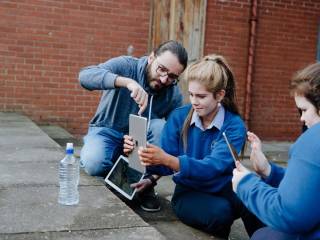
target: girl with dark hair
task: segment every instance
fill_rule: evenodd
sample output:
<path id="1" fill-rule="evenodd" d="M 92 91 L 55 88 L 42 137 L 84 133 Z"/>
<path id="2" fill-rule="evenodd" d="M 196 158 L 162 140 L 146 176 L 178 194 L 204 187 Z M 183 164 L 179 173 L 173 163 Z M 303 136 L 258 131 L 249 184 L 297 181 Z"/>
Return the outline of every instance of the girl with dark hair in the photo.
<path id="1" fill-rule="evenodd" d="M 218 55 L 209 55 L 187 67 L 185 78 L 188 83 L 188 88 L 191 104 L 178 108 L 170 115 L 162 133 L 161 148 L 151 144 L 144 148 L 139 149 L 139 155 L 142 162 L 154 175 L 153 181 L 149 180 L 149 184 L 154 184 L 158 176 L 173 174 L 173 180 L 176 184 L 172 202 L 172 207 L 178 218 L 184 223 L 223 238 L 228 238 L 229 232 L 234 219 L 244 214 L 245 210 L 233 192 L 231 183 L 232 171 L 235 165 L 222 134 L 224 131 L 239 153 L 245 142 L 246 129 L 243 121 L 239 115 L 235 99 L 235 81 L 232 73 L 224 58 Z M 125 136 L 124 152 L 129 153 L 133 148 L 133 144 L 129 136 Z M 133 185 L 140 190 L 146 182 Z"/>
<path id="2" fill-rule="evenodd" d="M 298 72 L 292 81 L 291 85 L 296 105 L 301 112 L 301 120 L 308 128 L 297 140 L 292 146 L 289 153 L 288 167 L 285 169 L 268 162 L 261 149 L 261 140 L 254 134 L 248 131 L 248 138 L 251 143 L 252 150 L 250 158 L 253 164 L 254 169 L 257 174 L 253 174 L 239 163 L 237 161 L 237 167 L 233 172 L 233 187 L 239 197 L 248 208 L 262 221 L 268 226 L 263 228 L 255 232 L 252 239 L 256 240 L 269 239 L 277 240 L 320 239 L 320 210 L 319 206 L 320 196 L 320 159 L 319 155 L 320 151 L 320 63 L 315 63 Z"/>

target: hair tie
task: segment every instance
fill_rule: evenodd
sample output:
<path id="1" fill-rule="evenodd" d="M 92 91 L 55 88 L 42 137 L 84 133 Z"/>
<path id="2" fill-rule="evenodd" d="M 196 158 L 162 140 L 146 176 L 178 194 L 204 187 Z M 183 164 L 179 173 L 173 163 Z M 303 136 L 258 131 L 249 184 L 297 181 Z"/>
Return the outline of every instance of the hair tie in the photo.
<path id="1" fill-rule="evenodd" d="M 213 58 L 208 57 L 204 60 L 206 61 L 210 61 L 217 62 L 217 59 L 213 59 Z"/>

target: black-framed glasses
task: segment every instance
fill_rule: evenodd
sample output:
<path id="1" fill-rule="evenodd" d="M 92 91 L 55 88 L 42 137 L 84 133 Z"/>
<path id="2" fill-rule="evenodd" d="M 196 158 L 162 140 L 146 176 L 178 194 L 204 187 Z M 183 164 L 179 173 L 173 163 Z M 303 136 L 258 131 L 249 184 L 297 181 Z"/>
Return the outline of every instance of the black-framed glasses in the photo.
<path id="1" fill-rule="evenodd" d="M 162 65 L 158 62 L 158 67 L 156 68 L 156 72 L 162 77 L 168 76 L 168 80 L 167 81 L 171 84 L 177 84 L 178 82 L 178 80 L 179 76 L 173 73 L 169 73 L 169 71 L 166 67 Z"/>

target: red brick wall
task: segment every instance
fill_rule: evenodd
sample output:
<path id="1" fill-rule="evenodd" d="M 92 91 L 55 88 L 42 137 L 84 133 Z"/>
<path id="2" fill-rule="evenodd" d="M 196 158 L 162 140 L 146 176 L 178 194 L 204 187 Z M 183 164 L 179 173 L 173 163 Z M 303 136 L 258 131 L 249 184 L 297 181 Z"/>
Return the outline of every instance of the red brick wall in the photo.
<path id="1" fill-rule="evenodd" d="M 81 88 L 77 80 L 78 72 L 81 67 L 102 62 L 111 57 L 125 54 L 128 46 L 133 45 L 135 49 L 134 56 L 146 54 L 148 43 L 150 0 L 140 0 L 67 0 L 63 1 L 43 0 L 1 0 L 0 8 L 0 111 L 17 111 L 25 113 L 38 123 L 51 123 L 60 125 L 77 135 L 85 134 L 88 123 L 95 111 L 99 100 L 99 92 L 90 92 Z M 288 88 L 291 75 L 298 69 L 315 60 L 318 23 L 320 8 L 319 0 L 264 0 L 259 2 L 256 56 L 252 87 L 252 99 L 250 128 L 264 139 L 275 140 L 293 140 L 300 131 L 297 112 Z M 244 111 L 244 100 L 247 69 L 250 10 L 250 0 L 208 0 L 204 53 L 218 53 L 224 55 L 233 69 L 237 80 L 240 109 Z"/>
<path id="2" fill-rule="evenodd" d="M 293 98 L 289 94 L 289 86 L 290 80 L 295 72 L 316 60 L 317 39 L 320 11 L 320 2 L 316 0 L 309 1 L 305 0 L 283 1 L 261 1 L 264 3 L 260 7 L 259 13 L 257 51 L 255 75 L 253 85 L 253 103 L 251 115 L 251 128 L 266 139 L 277 139 L 284 140 L 290 138 L 295 138 L 301 131 L 301 125 L 298 114 Z"/>
<path id="3" fill-rule="evenodd" d="M 237 93 L 240 111 L 243 111 L 244 99 L 245 81 L 246 77 L 248 48 L 249 30 L 250 1 L 235 1 L 208 1 L 207 4 L 206 29 L 204 54 L 216 53 L 224 56 L 232 69 L 237 82 Z"/>
<path id="4" fill-rule="evenodd" d="M 250 129 L 266 140 L 294 140 L 301 131 L 301 125 L 293 99 L 289 94 L 289 82 L 294 72 L 310 63 L 314 62 L 316 58 L 317 33 L 320 13 L 320 2 L 316 0 L 276 0 L 263 0 L 258 3 L 258 15 L 255 65 L 252 86 L 252 102 L 249 125 Z M 244 95 L 247 70 L 250 10 L 250 1 L 242 0 L 231 0 L 229 1 L 208 1 L 207 22 L 205 48 L 205 54 L 215 52 L 225 56 L 234 70 L 238 85 L 238 93 L 240 108 L 244 111 Z"/>
<path id="5" fill-rule="evenodd" d="M 77 80 L 79 69 L 85 66 L 102 62 L 111 57 L 126 54 L 128 45 L 133 45 L 135 49 L 134 55 L 145 55 L 148 44 L 149 16 L 149 1 L 129 0 L 106 1 L 102 0 L 68 0 L 63 1 L 43 0 L 10 0 L 6 1 L 0 0 L 0 9 L 0 111 L 16 111 L 25 113 L 38 123 L 48 123 L 59 124 L 75 134 L 82 134 L 86 132 L 88 122 L 96 110 L 99 98 L 99 92 L 90 92 L 81 88 Z"/>

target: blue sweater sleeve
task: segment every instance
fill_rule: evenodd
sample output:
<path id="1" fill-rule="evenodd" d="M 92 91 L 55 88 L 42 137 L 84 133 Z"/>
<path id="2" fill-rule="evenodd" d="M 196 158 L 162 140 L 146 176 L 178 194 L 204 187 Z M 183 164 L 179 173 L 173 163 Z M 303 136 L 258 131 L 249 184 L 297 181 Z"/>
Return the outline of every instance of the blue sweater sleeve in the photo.
<path id="1" fill-rule="evenodd" d="M 261 220 L 266 224 L 278 230 L 290 233 L 305 233 L 309 231 L 320 223 L 320 210 L 319 206 L 320 196 L 320 162 L 317 153 L 320 153 L 320 144 L 319 139 L 320 127 L 317 135 L 313 136 L 309 134 L 298 139 L 290 157 L 289 163 L 284 176 L 278 188 L 273 187 L 264 182 L 254 174 L 250 174 L 242 179 L 238 185 L 237 194 L 247 207 Z"/>
<path id="2" fill-rule="evenodd" d="M 89 66 L 84 68 L 80 70 L 79 76 L 79 80 L 81 84 L 81 86 L 89 90 L 100 90 L 113 89 L 115 81 L 118 75 L 122 76 L 126 76 L 130 75 L 131 67 L 132 69 L 132 64 L 130 64 L 129 58 L 126 58 L 123 56 L 114 58 L 98 65 Z"/>
<path id="3" fill-rule="evenodd" d="M 276 165 L 276 164 L 271 163 L 271 172 L 269 177 L 265 179 L 265 182 L 271 186 L 276 187 L 278 187 L 281 181 L 284 176 L 285 171 L 284 168 L 281 167 Z"/>

